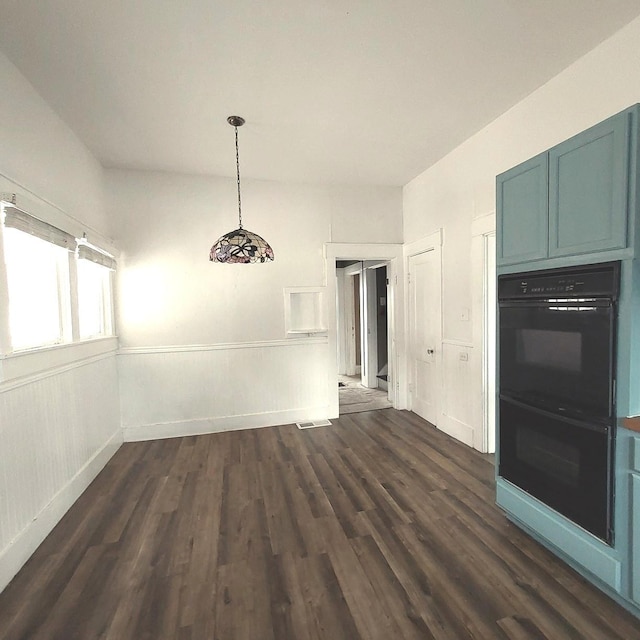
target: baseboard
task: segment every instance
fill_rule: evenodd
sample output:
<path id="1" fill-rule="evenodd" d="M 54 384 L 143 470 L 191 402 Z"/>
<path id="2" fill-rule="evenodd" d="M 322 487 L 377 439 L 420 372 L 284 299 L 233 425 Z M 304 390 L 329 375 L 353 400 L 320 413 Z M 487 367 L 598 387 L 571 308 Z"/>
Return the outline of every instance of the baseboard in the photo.
<path id="1" fill-rule="evenodd" d="M 67 484 L 60 489 L 51 500 L 16 537 L 11 543 L 0 552 L 0 592 L 5 588 L 60 520 L 103 468 L 122 443 L 122 432 L 119 428 L 101 448 L 84 465 Z"/>
<path id="2" fill-rule="evenodd" d="M 130 442 L 208 434 L 220 432 L 275 426 L 305 421 L 324 419 L 328 417 L 329 406 L 299 409 L 282 411 L 221 417 L 216 417 L 131 426 L 123 426 L 124 442 Z"/>
<path id="3" fill-rule="evenodd" d="M 440 419 L 437 426 L 440 430 L 461 442 L 473 448 L 474 429 L 471 426 L 443 413 L 440 414 Z"/>

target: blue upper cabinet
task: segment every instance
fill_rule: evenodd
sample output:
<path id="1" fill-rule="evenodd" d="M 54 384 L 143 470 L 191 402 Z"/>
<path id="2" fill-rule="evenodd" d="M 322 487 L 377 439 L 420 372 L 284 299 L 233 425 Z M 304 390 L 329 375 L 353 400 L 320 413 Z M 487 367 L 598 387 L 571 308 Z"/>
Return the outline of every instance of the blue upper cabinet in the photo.
<path id="1" fill-rule="evenodd" d="M 549 258 L 625 248 L 627 244 L 627 224 L 629 164 L 629 136 L 631 115 L 629 111 L 617 115 L 560 144 L 549 151 Z"/>
<path id="2" fill-rule="evenodd" d="M 497 263 L 503 265 L 542 259 L 548 256 L 548 153 L 543 153 L 513 168 L 497 177 L 497 212 L 498 216 L 497 233 Z"/>
<path id="3" fill-rule="evenodd" d="M 636 220 L 640 211 L 640 170 L 639 166 L 640 144 L 640 104 L 634 106 L 598 124 L 541 154 L 497 176 L 497 265 L 501 267 L 531 263 L 532 269 L 590 260 L 623 259 L 640 255 L 640 226 Z"/>

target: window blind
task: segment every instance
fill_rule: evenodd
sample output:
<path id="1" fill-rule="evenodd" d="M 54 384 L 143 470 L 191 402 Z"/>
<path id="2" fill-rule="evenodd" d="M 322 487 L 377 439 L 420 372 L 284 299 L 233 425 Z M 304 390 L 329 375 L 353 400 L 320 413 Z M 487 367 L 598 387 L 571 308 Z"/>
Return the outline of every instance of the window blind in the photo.
<path id="1" fill-rule="evenodd" d="M 75 250 L 76 241 L 74 236 L 34 217 L 27 213 L 10 205 L 5 205 L 5 227 L 16 229 L 56 245 L 72 251 Z"/>
<path id="2" fill-rule="evenodd" d="M 105 267 L 111 270 L 115 270 L 117 264 L 114 258 L 103 253 L 86 245 L 82 244 L 78 246 L 78 259 L 85 259 Z"/>

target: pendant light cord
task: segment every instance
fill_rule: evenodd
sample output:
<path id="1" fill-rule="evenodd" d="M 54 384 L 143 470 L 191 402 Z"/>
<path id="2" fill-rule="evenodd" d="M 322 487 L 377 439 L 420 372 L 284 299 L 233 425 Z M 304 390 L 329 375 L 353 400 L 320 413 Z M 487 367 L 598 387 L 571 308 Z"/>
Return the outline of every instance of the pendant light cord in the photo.
<path id="1" fill-rule="evenodd" d="M 238 127 L 234 125 L 235 133 L 236 161 L 237 175 L 238 206 L 239 216 L 239 229 L 243 228 L 242 224 L 241 201 L 240 173 L 239 162 L 238 137 Z"/>

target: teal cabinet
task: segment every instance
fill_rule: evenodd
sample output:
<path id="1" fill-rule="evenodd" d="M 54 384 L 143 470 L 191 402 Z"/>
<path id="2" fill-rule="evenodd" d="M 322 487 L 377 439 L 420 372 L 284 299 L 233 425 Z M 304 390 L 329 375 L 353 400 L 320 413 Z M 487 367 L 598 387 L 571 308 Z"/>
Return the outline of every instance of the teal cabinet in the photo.
<path id="1" fill-rule="evenodd" d="M 497 181 L 497 210 L 498 214 L 497 235 L 497 264 L 511 264 L 545 258 L 548 253 L 548 155 L 544 153 L 529 160 L 498 176 Z"/>
<path id="2" fill-rule="evenodd" d="M 631 538 L 630 543 L 631 583 L 631 597 L 633 601 L 640 605 L 640 437 L 633 437 L 631 443 L 632 473 L 630 474 L 631 482 Z"/>
<path id="3" fill-rule="evenodd" d="M 631 597 L 636 603 L 640 605 L 640 474 L 634 472 L 631 476 L 632 521 L 631 532 Z"/>
<path id="4" fill-rule="evenodd" d="M 497 176 L 496 210 L 497 214 L 497 263 L 499 267 L 590 254 L 602 256 L 602 252 L 618 252 L 612 259 L 627 257 L 622 251 L 632 255 L 637 181 L 635 174 L 637 164 L 639 107 L 637 105 L 598 124 L 543 153 Z"/>
<path id="5" fill-rule="evenodd" d="M 629 165 L 629 146 L 630 112 L 623 112 L 554 147 L 549 152 L 549 256 L 554 257 L 625 248 L 627 244 L 627 204 Z"/>

